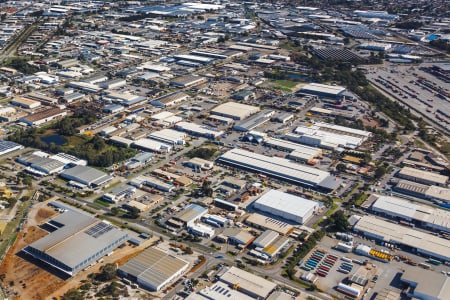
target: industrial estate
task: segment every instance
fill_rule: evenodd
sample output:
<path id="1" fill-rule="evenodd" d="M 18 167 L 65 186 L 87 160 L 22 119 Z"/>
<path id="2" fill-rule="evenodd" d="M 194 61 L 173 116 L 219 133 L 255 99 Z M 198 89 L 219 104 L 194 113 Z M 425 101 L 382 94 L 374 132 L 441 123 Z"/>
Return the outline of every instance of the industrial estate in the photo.
<path id="1" fill-rule="evenodd" d="M 199 1 L 29 1 L 1 1 L 0 9 L 0 299 L 134 299 L 215 300 L 230 299 L 307 300 L 350 299 L 391 300 L 409 299 L 450 300 L 450 9 L 448 1 Z"/>

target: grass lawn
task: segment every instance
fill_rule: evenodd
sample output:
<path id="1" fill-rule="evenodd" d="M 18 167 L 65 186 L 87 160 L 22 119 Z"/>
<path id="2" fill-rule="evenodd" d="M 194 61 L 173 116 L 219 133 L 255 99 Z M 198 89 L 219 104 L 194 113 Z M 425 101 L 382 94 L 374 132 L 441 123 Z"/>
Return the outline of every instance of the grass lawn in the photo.
<path id="1" fill-rule="evenodd" d="M 292 92 L 292 90 L 298 83 L 298 82 L 286 80 L 272 80 L 274 81 L 270 81 L 277 86 L 280 90 L 288 92 Z"/>
<path id="2" fill-rule="evenodd" d="M 97 199 L 96 200 L 95 198 L 94 203 L 105 207 L 108 207 L 112 204 L 100 198 Z"/>

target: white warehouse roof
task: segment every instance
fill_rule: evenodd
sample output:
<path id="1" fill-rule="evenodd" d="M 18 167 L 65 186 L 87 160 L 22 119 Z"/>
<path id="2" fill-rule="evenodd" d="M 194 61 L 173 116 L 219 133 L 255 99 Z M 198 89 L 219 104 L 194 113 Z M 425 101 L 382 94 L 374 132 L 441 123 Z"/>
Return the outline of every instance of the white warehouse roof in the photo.
<path id="1" fill-rule="evenodd" d="M 442 238 L 407 227 L 389 222 L 370 216 L 363 216 L 354 227 L 354 230 L 358 232 L 362 232 L 369 236 L 388 242 L 396 243 L 406 245 L 410 247 L 415 248 L 421 253 L 450 261 L 450 241 Z"/>
<path id="2" fill-rule="evenodd" d="M 292 162 L 286 159 L 277 157 L 271 157 L 263 155 L 240 149 L 232 149 L 222 155 L 219 159 L 220 162 L 262 173 L 271 176 L 294 182 L 300 184 L 334 190 L 341 182 L 341 181 L 331 176 L 328 172 Z"/>
<path id="3" fill-rule="evenodd" d="M 446 210 L 436 208 L 418 203 L 410 202 L 410 201 L 394 197 L 376 195 L 378 198 L 372 206 L 372 210 L 394 216 L 398 216 L 406 219 L 419 221 L 425 223 L 430 227 L 450 232 L 450 212 Z"/>
<path id="4" fill-rule="evenodd" d="M 232 118 L 236 120 L 242 120 L 253 114 L 258 112 L 260 108 L 253 106 L 239 103 L 235 102 L 228 102 L 218 106 L 211 110 L 211 114 L 213 114 Z"/>
<path id="5" fill-rule="evenodd" d="M 300 92 L 307 92 L 327 94 L 339 95 L 340 94 L 346 90 L 345 88 L 341 86 L 337 86 L 327 85 L 315 83 L 310 83 L 312 84 L 308 84 L 301 88 Z"/>
<path id="6" fill-rule="evenodd" d="M 301 197 L 290 194 L 277 190 L 271 190 L 263 195 L 257 200 L 253 203 L 255 208 L 272 214 L 281 217 L 285 219 L 294 221 L 302 224 L 306 222 L 309 217 L 311 217 L 318 205 L 318 202 L 309 200 Z"/>

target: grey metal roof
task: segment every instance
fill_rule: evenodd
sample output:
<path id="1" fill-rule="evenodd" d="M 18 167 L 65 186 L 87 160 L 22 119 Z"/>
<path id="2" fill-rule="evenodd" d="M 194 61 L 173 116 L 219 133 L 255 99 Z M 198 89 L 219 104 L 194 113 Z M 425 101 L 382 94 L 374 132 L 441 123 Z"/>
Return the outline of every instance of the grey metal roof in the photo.
<path id="1" fill-rule="evenodd" d="M 55 169 L 61 168 L 66 164 L 62 162 L 51 158 L 42 157 L 38 157 L 30 161 L 33 168 L 37 168 L 43 170 L 44 170 L 49 173 L 50 173 Z"/>
<path id="2" fill-rule="evenodd" d="M 67 177 L 65 178 L 71 177 L 70 179 L 76 178 L 77 179 L 83 182 L 89 182 L 90 184 L 94 184 L 99 185 L 103 183 L 108 180 L 110 180 L 111 176 L 103 172 L 91 167 L 83 166 L 76 166 L 74 167 L 66 170 L 60 175 L 63 177 Z"/>
<path id="3" fill-rule="evenodd" d="M 114 242 L 128 235 L 112 225 L 76 210 L 71 209 L 50 220 L 52 224 L 57 224 L 58 229 L 53 232 L 34 242 L 28 246 L 44 253 L 50 256 L 60 262 L 72 268 L 76 267 L 83 262 L 110 245 Z"/>
<path id="4" fill-rule="evenodd" d="M 189 263 L 176 257 L 169 255 L 162 251 L 155 248 L 148 248 L 119 268 L 123 272 L 133 276 L 154 286 L 157 287 L 165 282 L 183 268 L 187 267 Z"/>

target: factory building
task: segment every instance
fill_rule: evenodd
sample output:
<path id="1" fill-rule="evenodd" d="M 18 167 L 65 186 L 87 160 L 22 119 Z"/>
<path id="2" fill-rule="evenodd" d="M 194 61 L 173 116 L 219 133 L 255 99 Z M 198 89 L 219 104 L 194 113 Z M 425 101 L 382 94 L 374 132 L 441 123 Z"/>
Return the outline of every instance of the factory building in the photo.
<path id="1" fill-rule="evenodd" d="M 269 121 L 274 114 L 275 112 L 271 110 L 264 110 L 246 119 L 241 121 L 233 126 L 233 130 L 245 132 L 250 131 L 259 126 L 260 126 Z"/>
<path id="2" fill-rule="evenodd" d="M 409 288 L 405 289 L 405 293 L 408 297 L 412 299 L 435 300 L 443 300 L 447 299 L 450 291 L 450 277 L 441 274 L 435 271 L 422 269 L 418 272 L 416 267 L 406 266 L 403 268 L 405 269 L 403 273 L 401 273 L 400 281 L 405 284 L 409 286 Z"/>
<path id="3" fill-rule="evenodd" d="M 146 249 L 119 268 L 118 271 L 119 276 L 127 278 L 138 283 L 140 287 L 152 291 L 159 291 L 184 273 L 189 268 L 189 263 L 181 258 L 170 255 L 160 249 L 152 247 Z"/>
<path id="4" fill-rule="evenodd" d="M 444 175 L 412 168 L 410 167 L 404 167 L 397 173 L 397 177 L 408 180 L 424 184 L 430 185 L 434 185 L 442 187 L 446 187 L 448 183 L 449 177 Z"/>
<path id="5" fill-rule="evenodd" d="M 404 220 L 430 229 L 436 231 L 443 231 L 450 232 L 450 212 L 446 210 L 436 208 L 415 202 L 411 202 L 400 198 L 376 195 L 372 195 L 371 197 L 376 199 L 371 208 L 372 211 L 378 214 L 391 217 L 400 220 Z"/>
<path id="6" fill-rule="evenodd" d="M 162 153 L 170 152 L 172 149 L 172 145 L 167 143 L 161 142 L 153 139 L 145 138 L 140 138 L 132 143 L 131 146 L 138 149 L 145 151 L 149 151 L 153 152 Z"/>
<path id="7" fill-rule="evenodd" d="M 152 132 L 148 137 L 151 139 L 159 141 L 165 143 L 175 145 L 184 145 L 185 143 L 186 134 L 182 133 L 182 132 L 171 129 L 161 129 L 163 130 Z"/>
<path id="8" fill-rule="evenodd" d="M 208 286 L 201 290 L 197 292 L 199 294 L 192 294 L 184 299 L 189 300 L 228 300 L 232 299 L 247 300 L 253 300 L 254 298 L 246 295 L 240 292 L 232 287 L 230 287 L 224 283 L 219 281 L 220 282 L 215 282 L 212 286 Z"/>
<path id="9" fill-rule="evenodd" d="M 248 224 L 256 228 L 274 231 L 282 235 L 287 236 L 291 234 L 295 230 L 294 226 L 288 223 L 263 215 L 257 213 L 253 213 L 244 221 Z"/>
<path id="10" fill-rule="evenodd" d="M 97 187 L 105 184 L 112 180 L 112 176 L 108 174 L 94 168 L 86 166 L 78 165 L 74 167 L 66 170 L 62 172 L 60 176 L 64 179 L 78 183 L 78 184 L 90 187 Z"/>
<path id="11" fill-rule="evenodd" d="M 336 149 L 341 147 L 350 149 L 354 149 L 358 147 L 372 135 L 370 132 L 337 125 L 320 122 L 316 122 L 310 126 L 298 126 L 294 132 L 298 135 L 288 134 L 285 136 L 288 140 L 307 145 L 316 147 L 320 147 L 328 149 Z"/>
<path id="12" fill-rule="evenodd" d="M 169 225 L 177 225 L 177 226 L 174 227 L 188 227 L 193 225 L 196 221 L 201 219 L 202 217 L 208 213 L 208 208 L 195 204 L 190 204 L 172 218 L 167 221 Z M 178 226 L 179 223 L 183 226 Z"/>
<path id="13" fill-rule="evenodd" d="M 47 122 L 53 121 L 63 117 L 67 115 L 67 111 L 59 108 L 49 108 L 29 115 L 25 117 L 20 118 L 19 121 L 24 123 L 30 126 L 38 126 L 43 124 Z"/>
<path id="14" fill-rule="evenodd" d="M 404 194 L 410 195 L 416 197 L 433 201 L 443 202 L 450 203 L 450 189 L 436 186 L 432 185 L 432 186 L 416 183 L 411 181 L 403 180 L 399 180 L 399 181 L 394 188 L 395 191 Z"/>
<path id="15" fill-rule="evenodd" d="M 150 102 L 152 105 L 156 107 L 160 107 L 164 108 L 172 106 L 187 100 L 190 96 L 182 92 L 175 92 L 160 97 L 155 99 Z"/>
<path id="16" fill-rule="evenodd" d="M 174 79 L 170 81 L 170 85 L 183 88 L 188 88 L 203 84 L 207 82 L 207 78 L 195 75 L 187 75 L 185 76 L 179 77 Z"/>
<path id="17" fill-rule="evenodd" d="M 21 145 L 10 141 L 0 140 L 0 155 L 2 155 L 18 150 L 25 148 Z"/>
<path id="18" fill-rule="evenodd" d="M 211 110 L 211 114 L 230 118 L 234 120 L 242 120 L 258 112 L 260 108 L 253 106 L 247 105 L 234 102 L 228 102 L 218 106 Z"/>
<path id="19" fill-rule="evenodd" d="M 225 273 L 220 276 L 219 281 L 226 283 L 230 287 L 232 287 L 245 294 L 256 299 L 266 299 L 269 295 L 277 286 L 276 284 L 263 278 L 233 266 L 227 269 Z"/>
<path id="20" fill-rule="evenodd" d="M 184 122 L 179 122 L 174 125 L 174 128 L 177 130 L 183 131 L 191 135 L 205 137 L 205 138 L 214 139 L 222 135 L 224 132 L 220 130 L 204 125 L 200 125 L 195 123 L 190 122 L 186 122 L 182 121 Z"/>
<path id="21" fill-rule="evenodd" d="M 322 150 L 319 148 L 311 147 L 292 142 L 285 140 L 273 138 L 268 138 L 264 140 L 264 144 L 269 147 L 281 150 L 290 152 L 289 157 L 297 161 L 310 162 L 314 160 L 314 158 L 318 158 L 322 157 Z"/>
<path id="22" fill-rule="evenodd" d="M 116 227 L 104 221 L 98 219 L 58 202 L 52 202 L 51 205 L 66 210 L 45 224 L 55 229 L 55 230 L 24 248 L 23 251 L 37 259 L 71 276 L 75 275 L 81 270 L 94 263 L 99 259 L 111 252 L 121 244 L 127 240 L 128 235 Z"/>
<path id="23" fill-rule="evenodd" d="M 409 247 L 421 254 L 425 256 L 429 256 L 440 260 L 450 262 L 450 254 L 448 250 L 450 247 L 450 241 L 431 234 L 416 230 L 412 228 L 396 224 L 376 218 L 372 216 L 362 216 L 354 227 L 354 231 L 376 240 Z"/>
<path id="24" fill-rule="evenodd" d="M 311 83 L 304 86 L 299 90 L 299 93 L 314 95 L 321 97 L 337 98 L 338 97 L 342 95 L 346 90 L 344 87 L 338 86 L 327 85 L 315 83 Z"/>
<path id="25" fill-rule="evenodd" d="M 271 190 L 263 195 L 253 203 L 254 208 L 256 209 L 287 220 L 302 224 L 306 223 L 313 215 L 318 208 L 318 202 L 305 199 L 301 197 L 275 190 Z"/>
<path id="26" fill-rule="evenodd" d="M 41 106 L 41 102 L 39 101 L 21 97 L 15 97 L 9 102 L 13 105 L 21 107 L 27 109 L 33 109 L 38 107 Z"/>
<path id="27" fill-rule="evenodd" d="M 240 149 L 231 149 L 218 158 L 218 162 L 228 165 L 269 176 L 300 185 L 315 188 L 326 191 L 333 191 L 342 184 L 342 180 L 331 175 L 327 172 L 303 165 L 295 163 L 283 158 L 267 156 Z"/>

